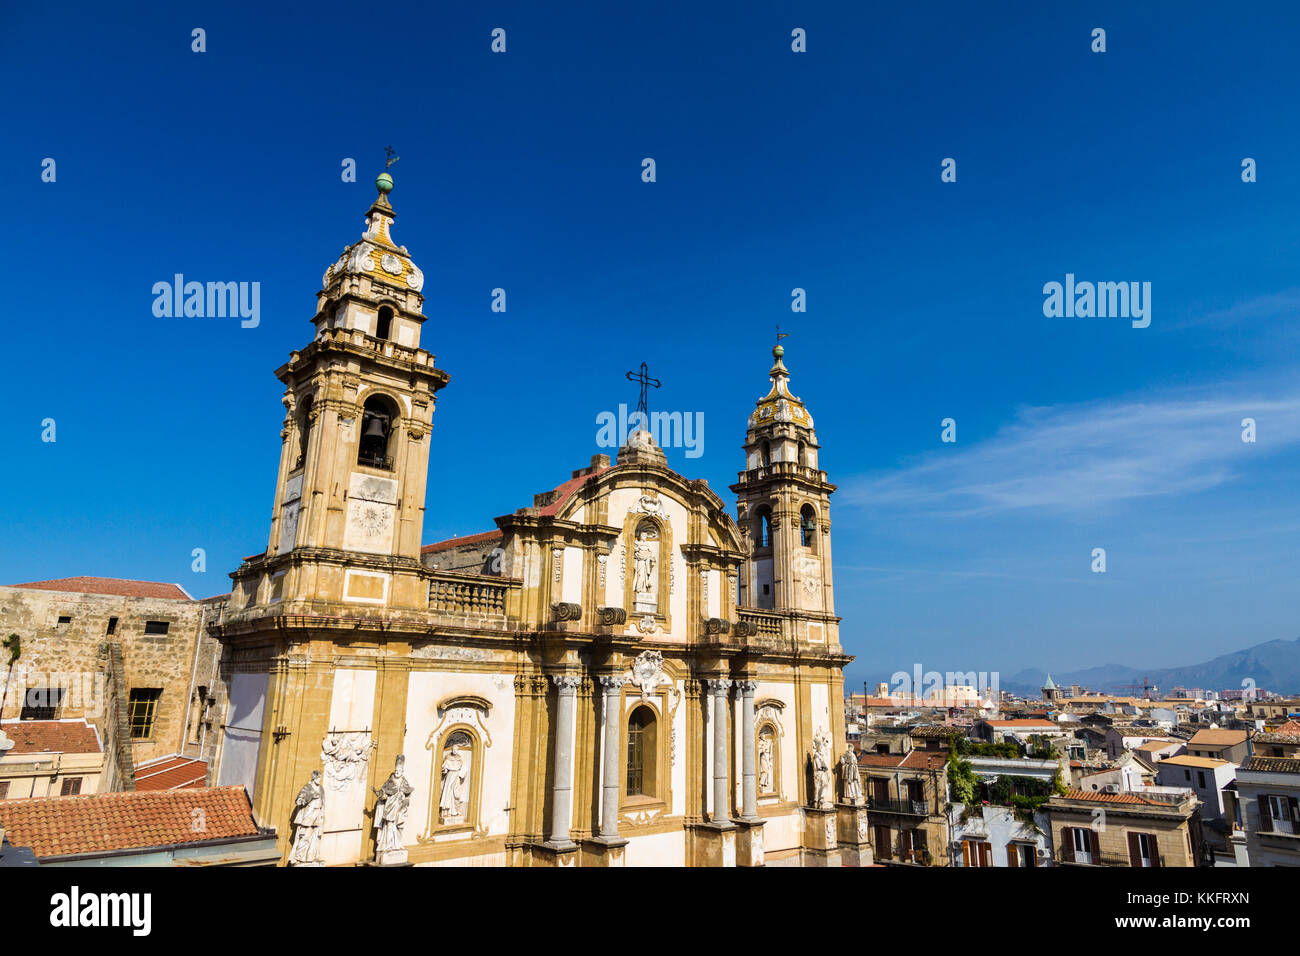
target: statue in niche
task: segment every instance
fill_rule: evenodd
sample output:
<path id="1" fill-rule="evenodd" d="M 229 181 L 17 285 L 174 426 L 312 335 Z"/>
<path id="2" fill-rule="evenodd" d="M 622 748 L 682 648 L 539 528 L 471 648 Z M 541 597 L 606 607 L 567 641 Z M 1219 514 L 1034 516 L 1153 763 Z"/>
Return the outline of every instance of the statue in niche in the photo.
<path id="1" fill-rule="evenodd" d="M 464 823 L 467 801 L 467 787 L 472 751 L 472 742 L 466 733 L 457 732 L 449 739 L 441 766 L 439 809 L 440 821 L 443 825 Z"/>
<path id="2" fill-rule="evenodd" d="M 658 542 L 658 530 L 652 522 L 642 522 L 637 529 L 633 552 L 633 589 L 636 612 L 655 612 L 657 608 L 657 569 L 659 553 Z"/>
<path id="3" fill-rule="evenodd" d="M 320 770 L 312 772 L 309 781 L 300 791 L 295 802 L 295 810 L 290 822 L 296 827 L 288 864 L 292 866 L 314 866 L 322 865 L 320 854 L 321 833 L 323 822 L 323 799 L 324 791 L 321 783 L 322 775 Z"/>
<path id="4" fill-rule="evenodd" d="M 773 771 L 773 738 L 770 731 L 765 731 L 758 737 L 758 789 L 760 793 L 769 793 L 773 791 L 772 775 Z"/>
<path id="5" fill-rule="evenodd" d="M 813 806 L 818 809 L 829 809 L 833 808 L 831 778 L 831 742 L 825 731 L 819 730 L 814 737 L 814 749 L 811 756 L 814 784 Z"/>
<path id="6" fill-rule="evenodd" d="M 377 797 L 374 819 L 374 827 L 378 832 L 376 840 L 376 858 L 379 863 L 405 862 L 406 855 L 402 841 L 402 833 L 413 788 L 404 775 L 405 755 L 398 755 L 395 762 L 395 769 L 383 786 L 374 790 Z"/>
<path id="7" fill-rule="evenodd" d="M 857 758 L 851 747 L 845 751 L 840 760 L 840 765 L 842 780 L 842 801 L 855 807 L 863 805 L 864 798 Z"/>

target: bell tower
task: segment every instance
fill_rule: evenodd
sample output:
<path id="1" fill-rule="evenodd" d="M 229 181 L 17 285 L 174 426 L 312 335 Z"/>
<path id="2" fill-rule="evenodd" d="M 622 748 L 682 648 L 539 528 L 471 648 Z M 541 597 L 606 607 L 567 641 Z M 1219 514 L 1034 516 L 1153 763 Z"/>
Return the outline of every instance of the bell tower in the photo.
<path id="1" fill-rule="evenodd" d="M 835 488 L 818 465 L 819 447 L 811 415 L 803 402 L 789 391 L 789 373 L 783 363 L 784 348 L 779 343 L 771 350 L 775 362 L 769 371 L 771 386 L 749 417 L 745 443 L 745 467 L 731 489 L 738 499 L 738 523 L 746 539 L 749 556 L 742 569 L 739 588 L 741 605 L 787 613 L 798 620 L 795 631 L 807 640 L 838 643 L 838 619 L 834 616 L 829 499 Z"/>
<path id="2" fill-rule="evenodd" d="M 285 387 L 281 454 L 267 551 L 235 571 L 237 608 L 280 604 L 276 613 L 321 611 L 344 604 L 351 609 L 427 606 L 427 586 L 422 583 L 419 560 L 435 393 L 449 382 L 449 375 L 435 367 L 433 355 L 421 348 L 423 274 L 390 233 L 395 214 L 388 197 L 395 184 L 387 171 L 375 180 L 379 195 L 367 212 L 364 233 L 325 271 L 314 317 L 315 337 L 275 372 Z"/>

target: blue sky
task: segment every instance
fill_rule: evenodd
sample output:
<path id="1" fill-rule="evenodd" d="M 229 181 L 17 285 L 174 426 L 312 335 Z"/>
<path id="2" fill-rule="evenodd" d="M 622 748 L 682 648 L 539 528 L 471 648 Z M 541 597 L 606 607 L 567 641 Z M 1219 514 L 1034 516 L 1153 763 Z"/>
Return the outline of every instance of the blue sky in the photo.
<path id="1" fill-rule="evenodd" d="M 1064 670 L 1107 662 L 1171 666 L 1300 632 L 1298 222 L 1300 77 L 1293 68 L 1300 13 L 1293 5 L 1127 4 L 893 5 L 677 4 L 597 5 L 313 5 L 309 16 L 254 5 L 8 6 L 0 46 L 6 77 L 2 260 L 7 263 L 0 580 L 9 583 L 82 573 L 177 581 L 199 596 L 223 592 L 239 558 L 265 547 L 283 411 L 273 370 L 306 341 L 321 273 L 358 234 L 388 142 L 397 148 L 394 232 L 426 273 L 423 343 L 453 377 L 436 411 L 425 541 L 473 532 L 561 481 L 595 454 L 596 415 L 637 399 L 623 373 L 645 360 L 663 382 L 655 407 L 704 414 L 704 456 L 669 460 L 730 498 L 748 411 L 764 392 L 774 325 L 784 328 L 793 388 L 811 407 L 831 480 L 836 594 L 853 683 L 903 670 Z M 192 279 L 261 282 L 261 323 L 153 317 L 151 287 L 179 272 Z M 1152 283 L 1152 321 L 1044 317 L 1042 286 L 1065 278 Z M 807 289 L 807 313 L 790 312 L 792 288 Z M 358 160 L 358 183 L 340 181 L 343 158 Z M 940 443 L 940 421 L 957 420 L 957 443 Z M 207 53 L 190 52 L 192 28 L 206 29 Z M 507 53 L 489 51 L 494 27 L 507 30 Z M 194 547 L 207 549 L 207 573 L 189 570 Z M 1094 547 L 1107 549 L 1107 573 L 1090 572 Z M 793 28 L 807 30 L 808 53 L 790 51 Z M 1107 30 L 1107 52 L 1090 52 L 1092 28 Z M 1242 158 L 1257 160 L 1258 182 L 1241 182 Z M 507 313 L 489 311 L 495 287 L 507 289 Z M 1241 442 L 1243 417 L 1257 419 L 1258 441 Z M 939 181 L 943 158 L 957 160 L 957 182 Z M 657 183 L 641 182 L 642 158 L 656 159 Z M 57 442 L 40 441 L 43 418 L 56 419 Z M 57 181 L 41 182 L 43 158 L 56 159 Z"/>

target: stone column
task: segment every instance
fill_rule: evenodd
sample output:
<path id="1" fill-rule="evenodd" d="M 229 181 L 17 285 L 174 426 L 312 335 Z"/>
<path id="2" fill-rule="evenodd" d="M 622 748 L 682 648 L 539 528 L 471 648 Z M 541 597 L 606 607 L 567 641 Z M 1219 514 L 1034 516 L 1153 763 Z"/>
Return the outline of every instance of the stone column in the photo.
<path id="1" fill-rule="evenodd" d="M 554 846 L 567 846 L 571 844 L 570 831 L 572 812 L 573 737 L 575 706 L 575 691 L 581 680 L 580 675 L 565 674 L 551 676 L 557 688 L 556 743 L 553 788 L 553 812 L 550 838 L 547 842 Z"/>
<path id="2" fill-rule="evenodd" d="M 728 823 L 730 818 L 731 795 L 729 791 L 728 756 L 728 691 L 732 682 L 726 679 L 714 679 L 709 682 L 713 697 L 714 742 L 713 769 L 714 786 L 713 807 L 713 823 Z"/>
<path id="3" fill-rule="evenodd" d="M 621 690 L 627 679 L 617 675 L 608 675 L 598 678 L 604 690 L 604 746 L 600 836 L 607 839 L 616 839 L 618 835 L 618 819 L 621 767 L 619 759 L 622 730 L 621 709 Z"/>
<path id="4" fill-rule="evenodd" d="M 755 710 L 754 697 L 758 682 L 751 680 L 736 682 L 742 698 L 742 820 L 753 820 L 757 818 Z"/>

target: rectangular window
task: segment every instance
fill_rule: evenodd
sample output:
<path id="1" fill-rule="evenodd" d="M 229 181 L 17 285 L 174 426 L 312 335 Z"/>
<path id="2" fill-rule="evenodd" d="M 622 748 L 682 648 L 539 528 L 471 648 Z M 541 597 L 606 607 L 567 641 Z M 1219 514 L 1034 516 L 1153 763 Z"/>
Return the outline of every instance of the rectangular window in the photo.
<path id="1" fill-rule="evenodd" d="M 1151 867 L 1156 865 L 1157 854 L 1154 835 L 1145 833 L 1137 833 L 1135 842 L 1137 865 L 1143 867 Z"/>
<path id="2" fill-rule="evenodd" d="M 628 739 L 627 786 L 626 792 L 630 795 L 642 794 L 644 787 L 644 734 L 642 728 L 634 722 L 629 724 Z"/>
<path id="3" fill-rule="evenodd" d="M 169 622 L 163 621 L 146 621 L 144 631 L 145 635 L 167 635 L 169 628 Z"/>
<path id="4" fill-rule="evenodd" d="M 907 781 L 907 800 L 914 802 L 924 802 L 924 789 L 921 781 L 913 780 Z"/>
<path id="5" fill-rule="evenodd" d="M 10 781 L 0 781 L 0 800 L 7 798 L 10 785 Z"/>
<path id="6" fill-rule="evenodd" d="M 1199 789 L 1205 789 L 1206 785 L 1205 779 L 1204 772 L 1198 770 L 1197 775 L 1197 784 Z"/>
<path id="7" fill-rule="evenodd" d="M 112 635 L 116 632 L 118 621 L 118 617 L 109 617 L 105 635 Z"/>
<path id="8" fill-rule="evenodd" d="M 877 860 L 892 860 L 892 837 L 890 827 L 877 824 L 874 828 L 874 836 L 875 842 L 874 855 Z"/>
<path id="9" fill-rule="evenodd" d="M 62 780 L 61 795 L 65 796 L 72 795 L 77 795 L 81 793 L 82 778 L 78 777 L 69 777 Z"/>
<path id="10" fill-rule="evenodd" d="M 1071 828 L 1071 834 L 1074 862 L 1091 864 L 1091 832 L 1085 828 Z"/>
<path id="11" fill-rule="evenodd" d="M 1019 866 L 1024 867 L 1038 867 L 1038 856 L 1036 846 L 1032 844 L 1019 843 L 1014 845 L 1017 851 Z"/>
<path id="12" fill-rule="evenodd" d="M 59 615 L 57 622 L 57 627 L 61 629 L 65 628 L 70 625 L 72 618 L 68 615 Z"/>
<path id="13" fill-rule="evenodd" d="M 158 701 L 162 692 L 162 688 L 139 688 L 130 690 L 129 699 L 129 717 L 132 739 L 146 739 L 151 736 Z"/>
<path id="14" fill-rule="evenodd" d="M 20 720 L 51 720 L 55 719 L 64 694 L 64 688 L 29 688 L 26 693 L 20 715 Z"/>

